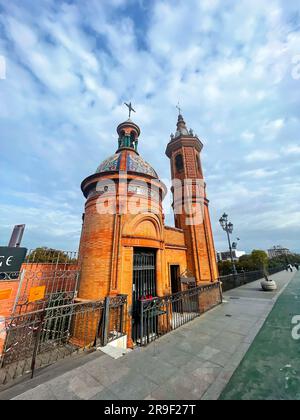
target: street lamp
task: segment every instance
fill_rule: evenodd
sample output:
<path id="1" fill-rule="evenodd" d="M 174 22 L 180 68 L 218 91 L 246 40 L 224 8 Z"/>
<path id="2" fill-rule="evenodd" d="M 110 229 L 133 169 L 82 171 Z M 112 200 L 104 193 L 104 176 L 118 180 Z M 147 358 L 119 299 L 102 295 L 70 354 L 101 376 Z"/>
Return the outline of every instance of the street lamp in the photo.
<path id="1" fill-rule="evenodd" d="M 222 217 L 221 217 L 219 221 L 222 228 L 227 234 L 228 242 L 229 246 L 230 256 L 233 268 L 234 275 L 237 275 L 237 272 L 236 267 L 234 261 L 233 255 L 231 242 L 230 238 L 230 234 L 232 234 L 233 230 L 233 224 L 230 222 L 228 222 L 228 216 L 225 212 Z"/>

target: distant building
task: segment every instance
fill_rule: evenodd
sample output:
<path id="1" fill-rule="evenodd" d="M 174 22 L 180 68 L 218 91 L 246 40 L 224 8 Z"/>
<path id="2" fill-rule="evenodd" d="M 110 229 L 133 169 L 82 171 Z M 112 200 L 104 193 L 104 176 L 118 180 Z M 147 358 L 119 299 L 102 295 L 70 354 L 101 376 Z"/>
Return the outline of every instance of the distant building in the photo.
<path id="1" fill-rule="evenodd" d="M 273 247 L 267 251 L 269 258 L 273 258 L 275 257 L 287 255 L 291 255 L 292 254 L 290 250 L 279 245 Z"/>
<path id="2" fill-rule="evenodd" d="M 218 262 L 225 261 L 231 261 L 231 258 L 229 250 L 224 252 L 217 252 L 217 260 Z M 241 256 L 246 255 L 246 252 L 244 251 L 232 250 L 232 252 L 234 260 L 238 261 Z"/>

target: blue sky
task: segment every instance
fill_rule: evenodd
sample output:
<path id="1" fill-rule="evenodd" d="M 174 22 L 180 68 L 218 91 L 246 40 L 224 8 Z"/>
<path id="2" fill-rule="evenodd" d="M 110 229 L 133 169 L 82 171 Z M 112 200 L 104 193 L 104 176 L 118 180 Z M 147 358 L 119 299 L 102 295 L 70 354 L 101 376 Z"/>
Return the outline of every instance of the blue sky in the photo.
<path id="1" fill-rule="evenodd" d="M 205 145 L 202 155 L 217 250 L 226 249 L 226 239 L 218 224 L 219 217 L 226 210 L 235 226 L 235 236 L 241 237 L 240 248 L 247 250 L 281 244 L 300 252 L 300 138 L 300 1 L 262 0 L 90 0 L 86 1 L 38 0 L 0 0 L 0 55 L 6 64 L 6 79 L 0 77 L 0 170 L 1 184 L 0 207 L 0 240 L 3 245 L 7 244 L 13 224 L 27 223 L 24 245 L 30 248 L 42 245 L 75 251 L 78 245 L 84 201 L 80 188 L 81 181 L 95 171 L 100 162 L 115 151 L 117 143 L 116 127 L 127 115 L 122 103 L 131 99 L 138 113 L 133 116 L 142 129 L 139 147 L 140 154 L 150 162 L 164 180 L 169 179 L 169 162 L 164 153 L 171 132 L 175 130 L 177 115 L 176 104 L 180 101 L 187 125 L 197 133 Z M 167 215 L 167 222 L 172 224 L 172 215 Z M 165 207 L 168 214 L 169 208 L 167 199 Z"/>

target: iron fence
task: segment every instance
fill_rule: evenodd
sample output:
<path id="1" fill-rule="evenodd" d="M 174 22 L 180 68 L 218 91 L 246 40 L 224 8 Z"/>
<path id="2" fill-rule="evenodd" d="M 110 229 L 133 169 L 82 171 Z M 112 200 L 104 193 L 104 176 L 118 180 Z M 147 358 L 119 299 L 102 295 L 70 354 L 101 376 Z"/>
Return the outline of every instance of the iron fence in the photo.
<path id="1" fill-rule="evenodd" d="M 270 268 L 267 270 L 269 275 L 272 275 L 282 271 L 286 270 L 286 266 L 280 266 L 276 267 Z"/>
<path id="2" fill-rule="evenodd" d="M 205 312 L 222 302 L 222 295 L 219 281 L 208 285 L 199 286 L 188 290 L 179 292 L 174 294 L 162 297 L 158 297 L 147 300 L 140 300 L 140 320 L 136 343 L 141 346 L 144 346 L 155 340 L 161 336 L 170 332 L 191 321 Z"/>
<path id="3" fill-rule="evenodd" d="M 4 320 L 0 324 L 0 330 L 1 336 L 6 336 L 2 352 L 0 367 L 0 383 L 5 384 L 28 373 L 34 374 L 35 369 L 50 365 L 66 357 L 104 345 L 126 334 L 126 326 L 127 296 L 121 295 L 104 300 L 50 307 L 33 312 L 21 314 Z"/>
<path id="4" fill-rule="evenodd" d="M 258 270 L 254 271 L 246 272 L 241 272 L 236 275 L 232 274 L 225 276 L 221 276 L 219 279 L 222 284 L 222 288 L 223 292 L 225 292 L 241 286 L 258 280 L 264 278 L 264 270 Z M 271 269 L 267 270 L 268 274 L 272 275 L 284 270 L 284 266 Z"/>

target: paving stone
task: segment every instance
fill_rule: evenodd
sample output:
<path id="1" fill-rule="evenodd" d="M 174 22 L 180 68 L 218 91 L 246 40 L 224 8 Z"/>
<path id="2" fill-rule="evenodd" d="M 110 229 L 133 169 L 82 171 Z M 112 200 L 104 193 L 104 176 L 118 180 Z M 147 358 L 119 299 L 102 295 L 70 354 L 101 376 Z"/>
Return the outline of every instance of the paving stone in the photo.
<path id="1" fill-rule="evenodd" d="M 119 363 L 119 360 L 115 360 L 108 357 L 108 360 L 103 360 L 104 358 L 101 359 L 102 363 L 90 363 L 84 366 L 84 369 L 93 377 L 104 386 L 109 386 L 120 380 L 129 373 L 130 369 L 125 363 Z"/>
<path id="2" fill-rule="evenodd" d="M 48 383 L 49 387 L 58 400 L 70 400 L 79 399 L 86 400 L 91 398 L 98 393 L 102 391 L 105 388 L 87 372 L 81 368 L 61 376 Z"/>
<path id="3" fill-rule="evenodd" d="M 110 389 L 106 388 L 105 387 L 102 391 L 93 396 L 90 400 L 119 400 L 119 399 Z"/>
<path id="4" fill-rule="evenodd" d="M 133 363 L 130 364 L 130 367 L 144 376 L 154 383 L 158 385 L 162 384 L 170 378 L 174 373 L 174 366 L 161 359 L 158 357 L 153 357 L 153 356 L 146 359 L 138 361 L 137 364 L 133 358 Z"/>
<path id="5" fill-rule="evenodd" d="M 143 376 L 140 372 L 132 369 L 129 373 L 124 376 L 119 381 L 107 387 L 120 399 L 123 400 L 142 400 L 148 395 L 152 393 L 158 386 L 157 384 L 150 381 L 147 377 Z"/>
<path id="6" fill-rule="evenodd" d="M 174 347 L 169 347 L 166 351 L 166 349 L 160 351 L 160 356 L 159 356 L 161 360 L 165 361 L 171 365 L 176 368 L 183 366 L 189 362 L 193 356 L 192 354 L 184 351 L 180 350 L 173 346 Z"/>
<path id="7" fill-rule="evenodd" d="M 55 400 L 57 399 L 55 395 L 53 393 L 50 387 L 49 388 L 46 384 L 42 384 L 37 387 L 22 394 L 14 398 L 11 399 L 16 400 L 33 400 L 37 401 L 42 400 Z"/>
<path id="8" fill-rule="evenodd" d="M 158 400 L 199 400 L 201 397 L 208 389 L 210 384 L 204 381 L 200 378 L 198 378 L 187 376 L 180 376 L 176 375 L 170 379 L 161 386 L 151 393 L 152 397 Z"/>

